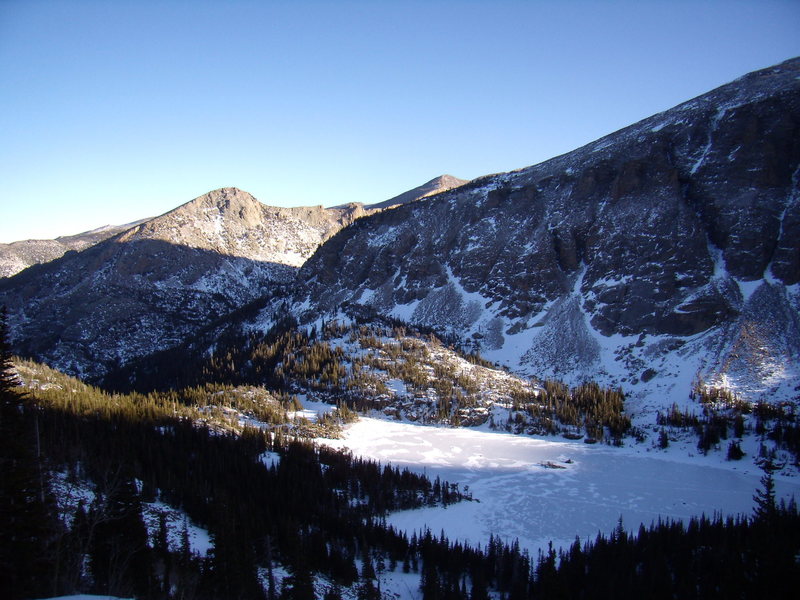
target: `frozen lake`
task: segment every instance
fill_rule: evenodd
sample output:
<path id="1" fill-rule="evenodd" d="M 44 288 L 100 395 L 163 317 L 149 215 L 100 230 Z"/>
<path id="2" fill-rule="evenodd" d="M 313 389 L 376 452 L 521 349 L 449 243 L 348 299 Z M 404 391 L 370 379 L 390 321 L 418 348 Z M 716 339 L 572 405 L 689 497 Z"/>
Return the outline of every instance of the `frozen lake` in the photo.
<path id="1" fill-rule="evenodd" d="M 325 440 L 326 445 L 349 449 L 355 454 L 424 472 L 432 479 L 437 475 L 468 489 L 479 502 L 463 502 L 455 505 L 396 513 L 387 518 L 390 523 L 409 532 L 428 527 L 437 535 L 443 528 L 449 537 L 484 545 L 492 533 L 512 542 L 515 538 L 534 555 L 551 540 L 558 546 L 570 545 L 578 535 L 583 540 L 614 529 L 621 515 L 625 529 L 636 531 L 641 523 L 648 525 L 660 517 L 676 519 L 699 515 L 751 513 L 754 493 L 763 474 L 749 460 L 728 464 L 717 457 L 689 456 L 680 450 L 646 452 L 646 448 L 617 448 L 573 442 L 554 441 L 479 430 L 425 426 L 362 417 L 360 421 L 346 427 L 344 440 Z M 800 480 L 775 478 L 778 493 L 800 498 Z"/>

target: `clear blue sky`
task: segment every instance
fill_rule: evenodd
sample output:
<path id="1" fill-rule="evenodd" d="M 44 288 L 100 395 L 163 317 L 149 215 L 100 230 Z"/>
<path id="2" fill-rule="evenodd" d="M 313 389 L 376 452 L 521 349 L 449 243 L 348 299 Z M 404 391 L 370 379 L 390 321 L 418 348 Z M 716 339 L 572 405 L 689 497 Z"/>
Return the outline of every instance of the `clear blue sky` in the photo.
<path id="1" fill-rule="evenodd" d="M 621 2 L 535 1 L 269 2 L 0 0 L 0 243 L 31 237 L 46 238 L 160 214 L 212 189 L 236 185 L 272 205 L 334 205 L 349 201 L 379 202 L 446 172 L 464 178 L 528 166 L 565 152 L 750 72 L 800 54 L 800 1 L 653 1 Z"/>

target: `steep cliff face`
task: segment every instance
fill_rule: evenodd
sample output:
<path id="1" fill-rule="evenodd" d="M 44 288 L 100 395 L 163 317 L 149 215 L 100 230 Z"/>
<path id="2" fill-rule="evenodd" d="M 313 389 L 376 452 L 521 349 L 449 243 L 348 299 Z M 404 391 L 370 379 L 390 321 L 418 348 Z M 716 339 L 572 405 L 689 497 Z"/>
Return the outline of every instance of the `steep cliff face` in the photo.
<path id="1" fill-rule="evenodd" d="M 752 391 L 794 393 L 800 345 L 798 318 L 800 267 L 800 60 L 796 59 L 750 75 L 560 157 L 519 171 L 482 178 L 438 196 L 366 218 L 333 236 L 301 269 L 298 307 L 308 308 L 307 321 L 347 303 L 366 304 L 376 311 L 452 333 L 492 357 L 537 375 L 553 374 L 575 379 L 590 375 L 639 386 L 643 377 L 655 385 L 687 387 L 686 373 L 726 378 Z"/>
<path id="2" fill-rule="evenodd" d="M 95 377 L 132 358 L 176 344 L 199 327 L 293 280 L 297 269 L 327 237 L 365 212 L 359 204 L 329 210 L 321 207 L 279 208 L 265 206 L 247 193 L 232 187 L 208 193 L 166 214 L 140 224 L 80 252 L 70 252 L 54 261 L 32 267 L 0 283 L 0 303 L 9 306 L 16 349 L 72 374 Z"/>

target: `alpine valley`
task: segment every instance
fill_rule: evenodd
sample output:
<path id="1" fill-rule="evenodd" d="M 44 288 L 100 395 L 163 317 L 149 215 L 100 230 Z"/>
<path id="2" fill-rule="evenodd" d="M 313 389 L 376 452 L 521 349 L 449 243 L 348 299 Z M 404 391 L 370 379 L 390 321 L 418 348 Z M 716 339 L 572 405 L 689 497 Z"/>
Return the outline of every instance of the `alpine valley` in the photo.
<path id="1" fill-rule="evenodd" d="M 798 576 L 800 518 L 793 504 L 778 506 L 777 498 L 800 492 L 800 58 L 746 76 L 550 161 L 465 182 L 447 174 L 389 200 L 332 207 L 266 207 L 247 192 L 229 187 L 209 192 L 159 217 L 43 242 L 30 240 L 0 246 L 0 305 L 5 305 L 15 376 L 40 410 L 50 466 L 62 496 L 71 484 L 71 499 L 60 504 L 61 521 L 102 528 L 116 493 L 130 503 L 137 489 L 155 557 L 136 577 L 120 566 L 67 564 L 53 592 L 98 590 L 144 597 L 784 597 L 782 583 Z M 115 431 L 133 440 L 112 451 L 131 468 L 130 478 L 92 460 L 115 445 Z M 676 555 L 691 554 L 674 536 L 696 536 L 686 541 L 696 561 L 641 557 L 670 536 Z M 192 473 L 166 473 L 153 447 L 175 462 L 195 443 Z M 68 527 L 73 553 L 99 565 L 103 547 L 83 546 L 78 526 Z M 621 584 L 601 575 L 615 569 L 601 554 L 607 546 L 633 576 Z M 742 568 L 707 567 L 711 548 Z M 238 476 L 217 474 L 215 461 L 237 465 Z M 188 542 L 193 526 L 209 547 L 200 551 Z M 719 530 L 737 531 L 739 545 L 718 540 Z M 749 556 L 767 552 L 775 560 L 751 564 Z M 251 514 L 268 505 L 276 521 Z M 602 531 L 595 544 L 572 543 Z M 396 466 L 381 468 L 367 459 L 383 458 Z"/>

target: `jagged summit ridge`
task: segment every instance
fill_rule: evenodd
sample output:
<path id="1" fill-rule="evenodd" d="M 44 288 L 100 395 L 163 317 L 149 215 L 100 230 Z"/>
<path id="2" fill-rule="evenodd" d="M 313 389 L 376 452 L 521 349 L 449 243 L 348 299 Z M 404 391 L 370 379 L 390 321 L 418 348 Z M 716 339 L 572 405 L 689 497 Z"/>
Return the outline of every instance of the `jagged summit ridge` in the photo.
<path id="1" fill-rule="evenodd" d="M 437 177 L 427 182 L 422 185 L 382 202 L 374 204 L 370 204 L 367 208 L 374 209 L 383 209 L 401 205 L 423 199 L 468 183 L 468 180 L 460 179 L 448 174 Z"/>

